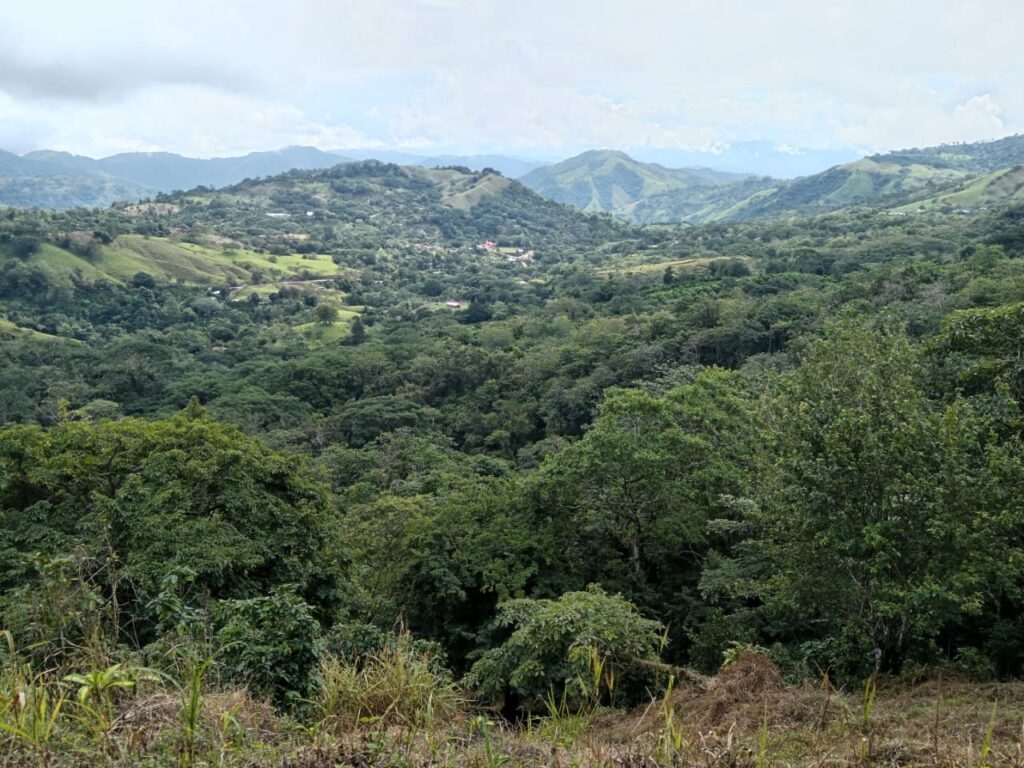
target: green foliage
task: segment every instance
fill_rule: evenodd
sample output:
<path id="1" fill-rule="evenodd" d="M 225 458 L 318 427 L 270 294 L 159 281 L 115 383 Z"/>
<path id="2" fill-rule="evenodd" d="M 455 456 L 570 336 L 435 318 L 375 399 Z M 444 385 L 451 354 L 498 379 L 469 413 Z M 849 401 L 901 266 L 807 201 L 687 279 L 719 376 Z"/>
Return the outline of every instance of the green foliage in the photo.
<path id="1" fill-rule="evenodd" d="M 327 325 L 333 324 L 337 320 L 338 314 L 338 309 L 335 305 L 328 303 L 322 302 L 317 304 L 315 312 L 317 322 Z"/>
<path id="2" fill-rule="evenodd" d="M 240 600 L 220 601 L 216 610 L 219 627 L 217 634 L 217 660 L 229 678 L 248 686 L 253 690 L 270 695 L 274 702 L 283 706 L 296 706 L 311 690 L 313 673 L 319 661 L 320 649 L 320 623 L 315 619 L 313 608 L 294 593 L 286 590 L 279 590 L 268 596 Z"/>
<path id="3" fill-rule="evenodd" d="M 63 422 L 47 430 L 36 427 L 15 427 L 0 432 L 0 507 L 9 556 L 2 577 L 8 587 L 23 576 L 27 557 L 34 552 L 57 554 L 82 546 L 87 554 L 106 563 L 96 587 L 124 602 L 140 601 L 143 606 L 157 594 L 168 569 L 189 568 L 196 590 L 217 597 L 252 597 L 281 584 L 294 584 L 326 609 L 339 603 L 340 562 L 326 491 L 300 472 L 300 464 L 209 418 L 196 404 L 169 420 L 149 422 L 135 419 L 101 423 Z"/>
<path id="4" fill-rule="evenodd" d="M 95 674 L 137 656 L 176 674 L 215 653 L 220 628 L 254 650 L 244 663 L 223 649 L 196 690 L 214 695 L 219 671 L 289 704 L 306 695 L 321 646 L 353 669 L 393 652 L 393 627 L 405 625 L 440 679 L 442 658 L 456 677 L 487 658 L 495 669 L 491 694 L 501 698 L 513 672 L 494 661 L 526 624 L 508 623 L 500 604 L 544 606 L 595 584 L 666 626 L 664 660 L 713 672 L 732 642 L 766 646 L 790 676 L 828 674 L 843 684 L 879 669 L 942 662 L 997 676 L 1024 673 L 1024 543 L 1020 518 L 1020 306 L 1024 299 L 1024 211 L 1018 203 L 967 213 L 847 208 L 819 217 L 639 229 L 549 203 L 497 174 L 357 163 L 100 210 L 0 212 L 0 612 L 28 659 L 60 674 Z M 819 207 L 906 192 L 924 177 L 892 156 L 789 185 L 729 214 L 756 217 L 776 206 Z M 592 671 L 615 670 L 615 693 L 633 695 L 613 655 L 582 646 L 570 662 L 556 649 L 508 700 L 545 698 L 560 738 L 572 739 L 583 689 L 609 691 Z M 630 214 L 706 216 L 730 195 L 757 193 L 757 179 L 737 182 L 695 211 L 665 192 Z M 199 764 L 216 728 L 197 720 L 191 760 Z M 533 638 L 565 650 L 574 640 L 537 631 Z M 613 170 L 611 183 L 626 189 L 636 179 Z M 302 664 L 277 663 L 294 643 Z M 674 719 L 665 729 L 669 746 L 681 733 Z M 61 713 L 82 715 L 72 700 Z"/>
<path id="5" fill-rule="evenodd" d="M 853 626 L 874 646 L 875 670 L 898 671 L 913 642 L 933 639 L 947 621 L 979 612 L 1011 575 L 1005 567 L 1015 559 L 1007 547 L 1007 526 L 1016 525 L 1006 513 L 1006 490 L 991 469 L 1010 461 L 1003 471 L 1018 472 L 1016 461 L 991 444 L 985 419 L 963 401 L 940 409 L 932 406 L 921 391 L 919 353 L 898 329 L 846 322 L 832 327 L 827 338 L 813 345 L 800 368 L 782 379 L 762 413 L 766 425 L 759 507 L 752 517 L 759 533 L 742 546 L 754 575 L 755 590 L 783 612 L 798 611 L 802 621 L 813 615 L 834 633 Z"/>
<path id="6" fill-rule="evenodd" d="M 511 690 L 535 703 L 549 695 L 559 698 L 563 693 L 572 699 L 591 698 L 596 687 L 591 680 L 592 663 L 595 653 L 604 665 L 602 684 L 614 679 L 614 690 L 623 692 L 627 698 L 637 698 L 654 678 L 650 664 L 657 661 L 663 628 L 659 622 L 643 618 L 627 600 L 592 586 L 587 591 L 567 593 L 556 600 L 521 599 L 500 604 L 496 621 L 499 626 L 511 628 L 511 635 L 503 643 L 485 652 L 474 664 L 469 676 L 470 683 L 484 699 L 499 700 Z"/>

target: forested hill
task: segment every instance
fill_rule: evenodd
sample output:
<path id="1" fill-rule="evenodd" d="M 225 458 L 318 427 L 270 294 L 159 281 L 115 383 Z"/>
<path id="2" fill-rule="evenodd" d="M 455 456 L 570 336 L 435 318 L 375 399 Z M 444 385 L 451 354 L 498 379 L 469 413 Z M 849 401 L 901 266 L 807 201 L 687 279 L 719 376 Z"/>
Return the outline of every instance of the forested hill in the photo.
<path id="1" fill-rule="evenodd" d="M 643 199 L 678 191 L 682 197 L 707 196 L 713 190 L 751 179 L 749 174 L 728 173 L 705 168 L 670 169 L 657 164 L 639 162 L 622 152 L 610 150 L 596 150 L 586 152 L 556 164 L 534 170 L 522 177 L 522 183 L 544 196 L 589 211 L 615 213 L 628 217 L 631 206 Z"/>
<path id="2" fill-rule="evenodd" d="M 437 156 L 432 157 L 396 151 L 355 149 L 327 152 L 310 146 L 291 146 L 271 151 L 252 152 L 242 156 L 202 158 L 187 157 L 168 152 L 128 152 L 97 159 L 61 151 L 37 150 L 20 156 L 0 149 L 0 205 L 24 208 L 36 207 L 63 210 L 79 207 L 105 207 L 120 201 L 135 201 L 162 192 L 190 189 L 198 186 L 219 187 L 235 184 L 243 180 L 271 176 L 292 170 L 308 170 L 328 168 L 347 162 L 372 159 L 387 163 L 431 168 L 456 165 L 470 167 L 475 170 L 491 167 L 514 179 L 544 164 L 501 155 Z"/>
<path id="3" fill-rule="evenodd" d="M 733 207 L 716 214 L 718 218 L 734 220 L 812 214 L 853 205 L 862 205 L 884 210 L 904 208 L 909 211 L 922 207 L 976 208 L 980 206 L 997 206 L 1012 200 L 1020 194 L 1019 167 L 1024 161 L 1024 136 L 1012 136 L 997 141 L 950 145 L 921 149 L 914 149 L 873 156 L 835 167 L 818 174 L 778 184 L 775 188 L 756 193 Z"/>
<path id="4" fill-rule="evenodd" d="M 464 167 L 427 169 L 414 166 L 399 166 L 370 160 L 319 171 L 295 171 L 268 179 L 249 181 L 214 192 L 204 191 L 156 198 L 177 207 L 170 219 L 185 225 L 196 223 L 216 226 L 219 233 L 244 241 L 256 232 L 272 237 L 274 232 L 313 235 L 338 225 L 350 228 L 348 240 L 362 231 L 377 237 L 397 237 L 464 245 L 499 239 L 508 245 L 522 245 L 532 248 L 577 243 L 597 245 L 627 231 L 610 218 L 583 214 L 570 207 L 551 202 L 489 168 L 475 173 Z"/>
<path id="5" fill-rule="evenodd" d="M 0 219 L 0 269 L 7 275 L 9 291 L 19 284 L 53 281 L 125 281 L 140 273 L 157 279 L 206 284 L 271 284 L 289 277 L 324 278 L 369 265 L 394 263 L 398 253 L 414 252 L 442 259 L 501 259 L 523 263 L 595 258 L 632 231 L 609 217 L 590 215 L 547 200 L 495 172 L 404 167 L 368 161 L 317 171 L 298 171 L 215 190 L 201 188 L 101 210 L 77 209 L 65 212 L 6 211 Z"/>
<path id="6" fill-rule="evenodd" d="M 943 144 L 935 147 L 906 149 L 872 157 L 873 160 L 893 163 L 907 166 L 917 164 L 963 171 L 976 175 L 989 173 L 1012 166 L 1024 164 L 1024 135 L 1014 135 L 995 140 L 970 143 Z"/>

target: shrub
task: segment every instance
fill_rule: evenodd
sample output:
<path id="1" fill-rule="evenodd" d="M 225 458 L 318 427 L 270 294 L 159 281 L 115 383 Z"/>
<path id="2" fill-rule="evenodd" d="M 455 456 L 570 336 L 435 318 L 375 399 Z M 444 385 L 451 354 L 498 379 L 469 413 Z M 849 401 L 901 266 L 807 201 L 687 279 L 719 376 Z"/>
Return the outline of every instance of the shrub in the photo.
<path id="1" fill-rule="evenodd" d="M 320 627 L 313 614 L 313 608 L 292 592 L 283 589 L 265 597 L 243 600 L 222 601 L 217 607 L 220 623 L 217 639 L 219 660 L 228 677 L 249 686 L 254 691 L 268 694 L 276 705 L 294 705 L 309 692 L 313 670 L 318 663 Z"/>
<path id="2" fill-rule="evenodd" d="M 619 595 L 609 595 L 595 585 L 585 591 L 566 593 L 556 600 L 519 599 L 503 603 L 499 608 L 498 623 L 503 626 L 516 628 L 503 644 L 484 653 L 470 670 L 469 681 L 482 697 L 497 700 L 511 692 L 535 701 L 552 696 L 558 699 L 592 698 L 602 684 L 609 691 L 624 693 L 627 698 L 636 699 L 653 680 L 652 663 L 657 664 L 663 628 L 659 622 L 643 618 L 634 605 Z M 593 681 L 595 665 L 603 668 L 602 680 Z"/>

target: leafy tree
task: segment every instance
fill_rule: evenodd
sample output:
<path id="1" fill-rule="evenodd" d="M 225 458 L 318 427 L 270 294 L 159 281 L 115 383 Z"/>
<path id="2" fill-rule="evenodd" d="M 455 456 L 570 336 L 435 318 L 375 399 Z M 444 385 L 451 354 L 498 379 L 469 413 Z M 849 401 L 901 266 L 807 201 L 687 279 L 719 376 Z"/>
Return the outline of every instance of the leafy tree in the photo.
<path id="1" fill-rule="evenodd" d="M 338 314 L 338 309 L 334 304 L 326 302 L 321 302 L 316 305 L 315 312 L 317 322 L 326 325 L 332 324 L 337 320 Z"/>
<path id="2" fill-rule="evenodd" d="M 663 549 L 666 540 L 681 548 L 701 545 L 707 518 L 723 493 L 735 490 L 740 478 L 746 410 L 735 381 L 725 372 L 708 370 L 693 383 L 659 396 L 640 390 L 610 389 L 600 408 L 596 422 L 580 441 L 554 457 L 545 465 L 546 485 L 558 500 L 571 509 L 577 522 L 617 541 L 637 575 L 652 569 L 651 549 Z"/>
<path id="3" fill-rule="evenodd" d="M 328 428 L 331 433 L 352 446 L 361 447 L 383 433 L 404 429 L 421 431 L 429 427 L 438 417 L 434 410 L 402 397 L 386 395 L 377 397 L 368 397 L 353 401 L 341 408 L 328 419 Z"/>
<path id="4" fill-rule="evenodd" d="M 366 329 L 361 317 L 357 316 L 354 319 L 350 327 L 350 334 L 347 340 L 349 344 L 356 346 L 362 344 L 366 338 Z"/>
<path id="5" fill-rule="evenodd" d="M 981 308 L 957 311 L 948 315 L 943 322 L 941 332 L 929 343 L 933 362 L 938 374 L 937 387 L 944 392 L 960 392 L 967 395 L 997 396 L 1004 390 L 1013 397 L 1019 407 L 1024 407 L 1024 364 L 1021 360 L 1021 340 L 1024 333 L 1024 302 L 994 308 Z"/>
<path id="6" fill-rule="evenodd" d="M 832 325 L 827 338 L 813 345 L 800 367 L 784 377 L 761 413 L 765 427 L 757 509 L 749 515 L 758 532 L 742 547 L 747 565 L 757 572 L 752 586 L 776 614 L 836 637 L 851 629 L 871 645 L 875 671 L 898 672 L 913 642 L 931 640 L 946 623 L 978 612 L 1009 578 L 1020 555 L 1008 550 L 1008 534 L 1018 522 L 1012 514 L 995 465 L 1012 472 L 1015 462 L 1001 447 L 987 444 L 987 423 L 965 402 L 934 408 L 921 391 L 919 353 L 897 328 L 850 322 Z"/>
<path id="7" fill-rule="evenodd" d="M 459 321 L 466 324 L 477 324 L 491 319 L 492 315 L 492 310 L 487 304 L 477 301 L 472 301 L 467 309 L 458 313 Z"/>
<path id="8" fill-rule="evenodd" d="M 322 609 L 339 606 L 343 556 L 336 533 L 337 523 L 324 488 L 303 474 L 299 462 L 266 449 L 258 441 L 211 419 L 196 403 L 169 420 L 147 422 L 135 419 L 94 423 L 65 421 L 47 430 L 25 425 L 0 431 L 0 517 L 6 549 L 1 580 L 6 587 L 17 581 L 28 555 L 34 552 L 56 555 L 81 547 L 101 559 L 114 558 L 121 573 L 116 583 L 131 590 L 120 596 L 121 604 L 143 616 L 147 600 L 156 595 L 167 569 L 188 568 L 195 574 L 195 587 L 217 598 L 250 598 L 281 584 L 292 584 Z"/>
<path id="9" fill-rule="evenodd" d="M 396 562 L 399 573 L 396 584 L 398 604 L 412 631 L 439 642 L 454 665 L 460 668 L 486 642 L 485 629 L 494 616 L 498 603 L 525 595 L 540 567 L 528 520 L 516 512 L 514 503 L 518 489 L 514 484 L 490 479 L 454 482 L 448 491 L 420 514 L 406 521 L 407 527 Z"/>

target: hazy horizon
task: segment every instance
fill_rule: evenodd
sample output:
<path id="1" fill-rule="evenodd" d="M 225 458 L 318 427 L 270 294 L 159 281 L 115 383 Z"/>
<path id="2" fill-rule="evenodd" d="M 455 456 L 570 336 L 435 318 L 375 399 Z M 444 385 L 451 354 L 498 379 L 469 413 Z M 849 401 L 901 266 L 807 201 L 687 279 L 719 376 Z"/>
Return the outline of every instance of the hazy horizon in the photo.
<path id="1" fill-rule="evenodd" d="M 402 164 L 405 157 L 410 162 L 443 158 L 477 158 L 500 157 L 526 164 L 552 165 L 589 151 L 612 150 L 625 152 L 638 161 L 658 164 L 668 168 L 706 168 L 728 172 L 749 173 L 787 178 L 816 173 L 838 164 L 856 159 L 862 155 L 851 150 L 817 151 L 797 155 L 773 152 L 756 143 L 731 146 L 726 152 L 708 153 L 683 149 L 665 149 L 606 147 L 585 147 L 567 150 L 571 154 L 558 154 L 542 150 L 497 151 L 482 153 L 452 151 L 446 152 L 390 146 L 322 149 L 308 145 L 292 145 L 251 150 L 244 152 L 203 156 L 183 154 L 172 150 L 131 150 L 96 156 L 45 147 L 13 153 L 21 157 L 27 157 L 39 152 L 62 152 L 95 160 L 101 160 L 124 154 L 171 154 L 190 159 L 218 159 L 242 157 L 251 154 L 279 152 L 295 148 L 310 148 L 337 155 L 340 161 L 369 159 L 374 158 Z M 12 151 L 1 146 L 0 151 Z"/>

